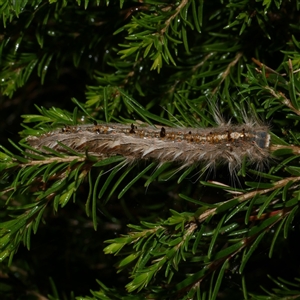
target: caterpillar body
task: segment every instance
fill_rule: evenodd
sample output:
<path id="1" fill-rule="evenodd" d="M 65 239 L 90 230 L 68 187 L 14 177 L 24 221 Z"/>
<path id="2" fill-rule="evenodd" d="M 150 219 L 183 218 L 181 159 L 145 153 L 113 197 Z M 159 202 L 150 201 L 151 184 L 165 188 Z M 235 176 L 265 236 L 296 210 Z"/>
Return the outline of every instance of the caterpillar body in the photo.
<path id="1" fill-rule="evenodd" d="M 227 164 L 230 172 L 233 172 L 241 166 L 243 159 L 248 159 L 251 163 L 259 165 L 264 164 L 270 154 L 270 139 L 269 128 L 265 125 L 261 125 L 256 122 L 248 122 L 244 124 L 234 125 L 229 122 L 223 123 L 216 127 L 204 128 L 182 128 L 145 126 L 127 125 L 114 123 L 71 126 L 49 132 L 38 137 L 34 136 L 27 137 L 27 142 L 33 147 L 43 152 L 47 152 L 44 146 L 48 147 L 60 152 L 67 152 L 60 144 L 61 143 L 74 150 L 83 153 L 87 152 L 92 155 L 107 156 L 112 156 L 119 155 L 124 156 L 130 162 L 138 160 L 145 160 L 149 159 L 158 161 L 159 163 L 170 162 L 176 162 L 183 168 L 196 164 L 200 164 L 206 168 L 211 168 L 218 164 Z"/>

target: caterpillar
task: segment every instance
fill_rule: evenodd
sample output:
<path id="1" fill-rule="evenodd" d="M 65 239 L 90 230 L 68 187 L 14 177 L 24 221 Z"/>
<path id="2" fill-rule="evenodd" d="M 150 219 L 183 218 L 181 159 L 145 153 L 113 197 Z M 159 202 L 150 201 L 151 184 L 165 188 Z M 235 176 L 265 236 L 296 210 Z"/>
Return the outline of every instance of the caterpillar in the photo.
<path id="1" fill-rule="evenodd" d="M 138 160 L 155 160 L 160 163 L 171 162 L 176 162 L 183 168 L 196 164 L 203 165 L 205 169 L 212 168 L 219 164 L 227 164 L 231 174 L 241 167 L 243 159 L 247 159 L 250 163 L 260 165 L 264 164 L 270 155 L 270 140 L 269 127 L 265 125 L 261 125 L 256 122 L 247 122 L 244 124 L 235 125 L 230 122 L 226 123 L 219 122 L 219 126 L 207 128 L 176 128 L 163 126 L 157 127 L 148 125 L 146 126 L 138 126 L 133 124 L 127 125 L 114 123 L 81 125 L 75 126 L 66 126 L 61 129 L 54 130 L 40 136 L 28 136 L 27 141 L 31 146 L 40 151 L 47 152 L 44 146 L 60 152 L 67 152 L 67 150 L 59 144 L 61 143 L 74 150 L 81 153 L 89 152 L 91 155 L 112 156 L 119 155 L 123 156 L 130 162 Z"/>

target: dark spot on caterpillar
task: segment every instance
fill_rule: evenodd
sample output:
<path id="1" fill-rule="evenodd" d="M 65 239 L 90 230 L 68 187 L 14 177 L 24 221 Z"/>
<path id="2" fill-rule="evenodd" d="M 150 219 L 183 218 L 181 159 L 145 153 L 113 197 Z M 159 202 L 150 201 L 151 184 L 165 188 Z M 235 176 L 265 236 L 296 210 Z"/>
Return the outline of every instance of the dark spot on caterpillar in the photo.
<path id="1" fill-rule="evenodd" d="M 188 134 L 191 134 L 191 131 L 189 131 Z"/>
<path id="2" fill-rule="evenodd" d="M 227 140 L 230 141 L 232 140 L 230 131 L 229 130 L 225 131 L 227 132 Z"/>
<path id="3" fill-rule="evenodd" d="M 136 127 L 132 124 L 131 123 L 131 128 L 129 132 L 133 134 L 135 134 L 135 131 Z"/>
<path id="4" fill-rule="evenodd" d="M 241 135 L 243 139 L 244 141 L 245 139 L 245 129 L 243 127 L 242 131 L 242 135 Z"/>
<path id="5" fill-rule="evenodd" d="M 69 132 L 71 131 L 69 126 L 65 125 L 62 129 L 63 134 L 64 133 Z"/>
<path id="6" fill-rule="evenodd" d="M 166 136 L 166 131 L 164 127 L 162 127 L 160 133 L 160 137 L 162 138 Z"/>

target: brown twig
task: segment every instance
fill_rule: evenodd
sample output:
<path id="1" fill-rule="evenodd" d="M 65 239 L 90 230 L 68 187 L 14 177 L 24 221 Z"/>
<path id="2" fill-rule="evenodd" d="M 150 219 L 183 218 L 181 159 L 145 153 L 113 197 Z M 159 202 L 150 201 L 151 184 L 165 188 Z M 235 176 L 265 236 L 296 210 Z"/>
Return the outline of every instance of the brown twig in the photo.
<path id="1" fill-rule="evenodd" d="M 290 108 L 293 112 L 299 116 L 300 116 L 300 111 L 294 107 L 291 101 L 281 92 L 276 92 L 275 90 L 268 86 L 266 86 L 263 88 L 270 92 L 270 94 L 280 101 L 285 105 Z"/>
<path id="2" fill-rule="evenodd" d="M 165 22 L 166 27 L 165 25 L 165 27 L 161 29 L 160 33 L 163 34 L 164 34 L 170 25 L 171 21 L 178 15 L 183 8 L 185 6 L 190 2 L 187 0 L 182 0 L 180 4 L 177 7 L 174 14 L 167 20 Z"/>
<path id="3" fill-rule="evenodd" d="M 266 194 L 272 191 L 285 186 L 290 182 L 295 182 L 300 181 L 300 176 L 296 176 L 298 177 L 289 177 L 278 181 L 273 183 L 274 184 L 271 188 L 258 190 L 255 190 L 247 193 L 230 199 L 221 203 L 220 205 L 223 205 L 235 199 L 239 201 L 241 203 L 254 197 L 257 195 L 261 195 Z M 198 222 L 202 222 L 208 218 L 209 217 L 215 214 L 218 207 L 212 209 L 210 209 L 201 214 L 198 218 Z"/>
<path id="4" fill-rule="evenodd" d="M 222 73 L 221 80 L 217 87 L 212 91 L 212 95 L 214 95 L 217 91 L 219 87 L 230 73 L 231 68 L 236 65 L 236 64 L 240 59 L 243 55 L 243 53 L 242 52 L 238 52 L 235 57 L 233 61 L 229 63 L 225 71 Z"/>

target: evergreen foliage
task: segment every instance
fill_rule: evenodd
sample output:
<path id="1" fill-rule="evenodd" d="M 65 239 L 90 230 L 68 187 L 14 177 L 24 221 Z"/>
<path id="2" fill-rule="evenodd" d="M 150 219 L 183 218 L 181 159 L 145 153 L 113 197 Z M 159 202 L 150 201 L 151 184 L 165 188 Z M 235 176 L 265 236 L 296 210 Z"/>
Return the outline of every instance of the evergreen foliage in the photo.
<path id="1" fill-rule="evenodd" d="M 249 0 L 113 1 L 90 0 L 80 1 L 35 0 L 31 1 L 4 1 L 1 5 L 0 89 L 1 93 L 0 197 L 1 201 L 0 222 L 0 295 L 1 299 L 127 299 L 295 299 L 300 297 L 299 249 L 300 143 L 300 1 L 276 0 L 253 1 Z M 153 161 L 127 163 L 123 156 L 101 157 L 79 152 L 63 145 L 65 153 L 48 148 L 47 154 L 30 146 L 25 137 L 38 136 L 57 128 L 96 121 L 127 123 L 141 122 L 169 126 L 205 127 L 216 126 L 213 114 L 217 109 L 225 118 L 237 123 L 243 123 L 242 112 L 271 126 L 271 158 L 261 170 L 245 161 L 235 178 L 230 178 L 226 166 L 204 174 L 198 165 L 178 171 L 178 165 Z M 13 135 L 20 130 L 20 137 Z"/>

